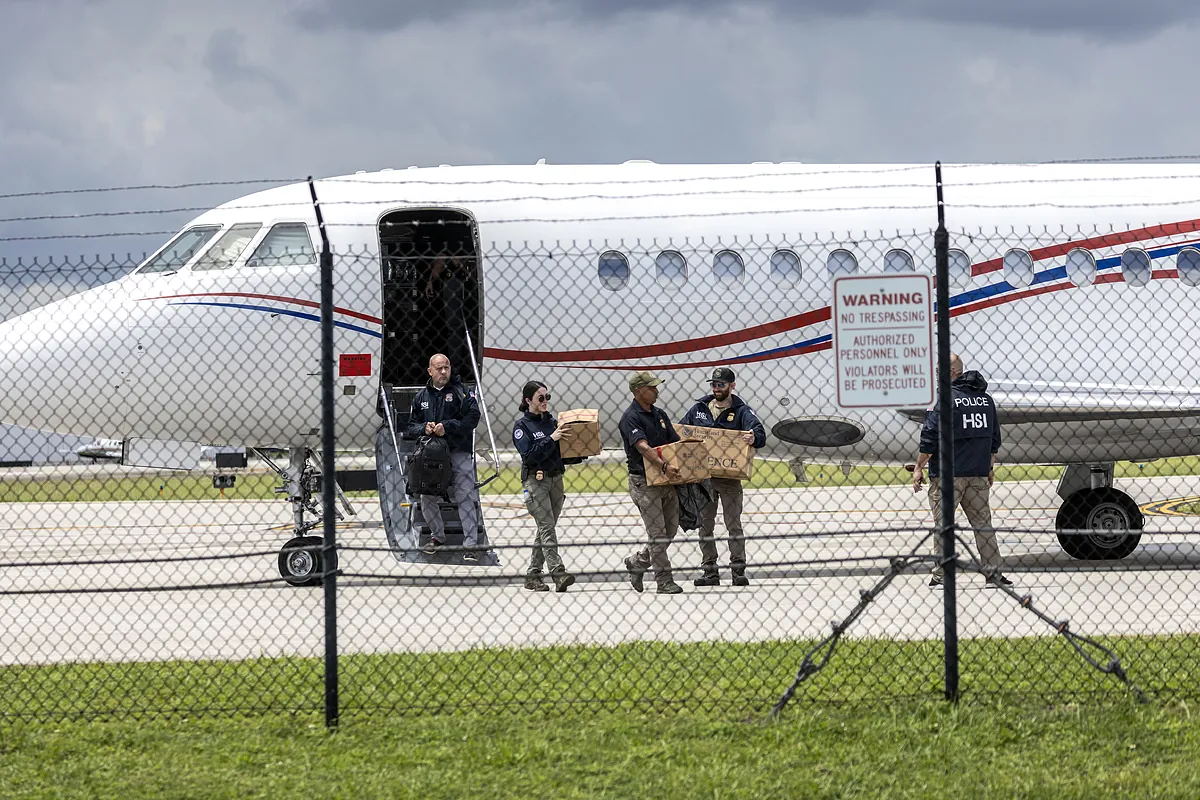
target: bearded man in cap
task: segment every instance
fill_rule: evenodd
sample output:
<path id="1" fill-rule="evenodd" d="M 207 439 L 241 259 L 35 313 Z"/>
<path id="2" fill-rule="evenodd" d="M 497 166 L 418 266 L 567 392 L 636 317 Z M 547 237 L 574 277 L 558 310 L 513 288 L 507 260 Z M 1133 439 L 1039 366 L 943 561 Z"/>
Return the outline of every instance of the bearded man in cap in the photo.
<path id="1" fill-rule="evenodd" d="M 718 500 L 721 504 L 728 535 L 732 583 L 736 586 L 747 586 L 749 582 L 745 574 L 746 558 L 744 535 L 741 519 L 743 500 L 743 485 L 739 479 L 712 477 L 714 496 L 705 508 L 700 521 L 700 544 L 702 559 L 702 576 L 694 580 L 695 586 L 718 586 L 720 582 L 717 564 L 718 556 L 714 532 Z M 734 372 L 726 367 L 717 367 L 708 383 L 712 391 L 698 400 L 680 422 L 686 425 L 742 431 L 744 441 L 757 449 L 763 447 L 766 441 L 765 429 L 750 406 L 734 393 L 736 387 Z"/>
<path id="2" fill-rule="evenodd" d="M 679 478 L 680 470 L 659 457 L 655 448 L 680 440 L 679 436 L 666 413 L 655 405 L 662 380 L 648 372 L 640 372 L 629 378 L 628 385 L 634 399 L 622 416 L 619 425 L 627 456 L 629 494 L 639 510 L 647 533 L 648 545 L 624 561 L 633 590 L 643 592 L 643 574 L 649 567 L 654 569 L 658 594 L 677 594 L 683 592 L 683 588 L 673 581 L 667 549 L 677 532 L 679 524 L 679 503 L 675 485 L 647 486 L 646 468 L 660 470 L 671 478 Z"/>

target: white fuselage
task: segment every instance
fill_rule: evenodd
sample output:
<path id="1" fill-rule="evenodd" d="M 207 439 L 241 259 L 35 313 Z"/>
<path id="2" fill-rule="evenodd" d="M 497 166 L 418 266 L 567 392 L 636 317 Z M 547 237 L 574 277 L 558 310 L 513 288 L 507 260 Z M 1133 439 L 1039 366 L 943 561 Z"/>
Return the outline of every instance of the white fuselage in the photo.
<path id="1" fill-rule="evenodd" d="M 335 262 L 335 353 L 371 355 L 371 375 L 336 377 L 338 448 L 370 449 L 376 429 L 382 330 L 379 219 L 401 208 L 446 208 L 470 215 L 476 226 L 482 285 L 484 388 L 498 445 L 505 448 L 521 385 L 533 378 L 553 386 L 554 408 L 600 408 L 605 446 L 619 446 L 616 421 L 630 400 L 625 381 L 634 369 L 654 369 L 666 378 L 659 403 L 677 420 L 699 394 L 715 364 L 734 366 L 739 390 L 771 430 L 789 420 L 844 421 L 864 431 L 854 444 L 822 448 L 770 437 L 763 455 L 882 462 L 912 460 L 920 425 L 917 414 L 890 409 L 853 411 L 836 406 L 831 346 L 829 254 L 842 249 L 856 255 L 859 274 L 882 273 L 885 252 L 907 251 L 920 271 L 932 272 L 936 212 L 932 166 L 681 166 L 631 164 L 616 166 L 464 167 L 369 173 L 315 182 Z M 1001 460 L 1048 463 L 1140 459 L 1199 453 L 1200 396 L 1190 379 L 1200 365 L 1200 289 L 1183 283 L 1176 271 L 1177 251 L 1200 239 L 1200 166 L 945 166 L 946 218 L 951 247 L 963 253 L 975 273 L 951 285 L 953 348 L 988 379 L 1002 409 L 1022 410 L 1005 422 Z M 320 443 L 320 347 L 318 266 L 246 267 L 244 256 L 226 269 L 131 275 L 0 324 L 0 422 L 78 435 L 280 447 Z M 305 222 L 318 249 L 320 238 L 307 184 L 250 194 L 205 213 L 188 225 Z M 1094 285 L 1078 286 L 1060 274 L 1072 247 L 1089 251 L 1100 265 Z M 1154 273 L 1146 286 L 1133 287 L 1121 279 L 1120 255 L 1131 246 L 1147 252 Z M 1012 247 L 1030 251 L 1037 279 L 1028 287 L 1008 283 L 1001 259 Z M 627 286 L 609 290 L 597 279 L 598 258 L 619 251 L 630 265 Z M 678 251 L 690 265 L 687 281 L 665 284 L 656 280 L 655 259 L 661 251 Z M 724 282 L 713 276 L 713 256 L 724 249 L 738 254 L 745 266 L 743 279 Z M 772 278 L 771 258 L 780 251 L 795 253 L 802 270 L 795 282 Z"/>

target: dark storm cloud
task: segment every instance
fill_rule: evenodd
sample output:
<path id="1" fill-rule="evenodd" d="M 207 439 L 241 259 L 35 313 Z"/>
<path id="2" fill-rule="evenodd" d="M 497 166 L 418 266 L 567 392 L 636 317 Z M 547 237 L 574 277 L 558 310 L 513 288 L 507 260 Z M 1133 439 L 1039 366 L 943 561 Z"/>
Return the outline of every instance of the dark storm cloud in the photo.
<path id="1" fill-rule="evenodd" d="M 219 85 L 245 87 L 266 86 L 280 102 L 292 102 L 295 98 L 288 86 L 267 70 L 248 61 L 246 54 L 246 37 L 238 31 L 226 27 L 213 32 L 209 38 L 202 63 Z"/>
<path id="2" fill-rule="evenodd" d="M 1136 3 L 1118 0 L 560 0 L 551 3 L 537 0 L 459 0 L 455 2 L 429 2 L 425 0 L 312 0 L 295 13 L 301 26 L 315 31 L 340 28 L 379 32 L 404 28 L 416 23 L 449 21 L 479 12 L 506 13 L 546 18 L 607 19 L 638 13 L 674 12 L 697 15 L 754 8 L 793 18 L 816 17 L 849 19 L 876 16 L 932 22 L 950 22 L 1048 34 L 1072 33 L 1112 39 L 1144 35 L 1200 18 L 1200 4 L 1190 0 L 1144 0 Z"/>

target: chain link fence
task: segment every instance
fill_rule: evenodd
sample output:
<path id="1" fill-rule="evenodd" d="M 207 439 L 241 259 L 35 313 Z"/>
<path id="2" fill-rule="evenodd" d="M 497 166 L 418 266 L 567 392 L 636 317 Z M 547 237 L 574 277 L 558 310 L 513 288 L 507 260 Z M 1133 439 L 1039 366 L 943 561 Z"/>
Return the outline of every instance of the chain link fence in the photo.
<path id="1" fill-rule="evenodd" d="M 1200 283 L 1200 222 L 1169 209 L 1169 222 L 1116 222 L 1117 211 L 1087 209 L 1107 222 L 956 228 L 997 210 L 949 207 L 946 265 L 951 350 L 961 361 L 955 423 L 994 404 L 999 444 L 988 437 L 955 439 L 957 561 L 944 558 L 924 470 L 936 432 L 926 405 L 853 409 L 839 404 L 835 359 L 859 348 L 862 385 L 884 389 L 920 379 L 934 397 L 935 355 L 918 341 L 834 341 L 833 282 L 839 276 L 934 275 L 933 185 L 910 176 L 925 205 L 909 207 L 875 185 L 869 202 L 836 196 L 815 220 L 764 234 L 770 217 L 747 216 L 782 200 L 773 188 L 532 187 L 514 212 L 460 184 L 427 204 L 398 191 L 355 199 L 366 178 L 252 197 L 197 219 L 146 259 L 0 263 L 11 291 L 0 326 L 0 716 L 19 720 L 324 712 L 345 715 L 718 709 L 744 718 L 788 703 L 879 703 L 928 698 L 1118 701 L 1129 696 L 1195 698 L 1199 392 L 1195 308 Z M 452 473 L 434 492 L 415 492 L 414 453 L 437 465 L 434 439 L 449 443 Z M 594 238 L 534 238 L 507 235 L 553 217 L 552 231 L 585 226 Z M 332 303 L 324 310 L 320 292 L 322 236 L 328 236 Z M 329 363 L 335 427 L 322 425 L 323 361 Z M 886 365 L 903 353 L 925 370 L 899 376 Z M 674 213 L 647 213 L 649 205 L 694 203 Z M 334 358 L 322 358 L 323 316 Z"/>

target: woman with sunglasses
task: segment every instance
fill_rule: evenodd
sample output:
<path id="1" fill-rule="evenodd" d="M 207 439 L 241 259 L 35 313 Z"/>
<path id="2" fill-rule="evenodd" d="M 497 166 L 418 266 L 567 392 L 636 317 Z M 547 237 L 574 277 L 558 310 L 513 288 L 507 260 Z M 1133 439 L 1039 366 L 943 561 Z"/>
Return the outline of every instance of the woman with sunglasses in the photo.
<path id="1" fill-rule="evenodd" d="M 567 572 L 558 552 L 556 526 L 565 498 L 563 479 L 566 463 L 579 463 L 581 458 L 563 460 L 558 443 L 571 437 L 571 430 L 558 422 L 548 411 L 550 395 L 545 383 L 530 381 L 523 386 L 520 408 L 522 414 L 513 425 L 513 442 L 522 459 L 521 478 L 526 494 L 526 505 L 538 526 L 530 562 L 524 582 L 524 588 L 533 591 L 549 591 L 542 577 L 543 566 L 547 567 L 557 592 L 564 592 L 576 579 Z"/>

